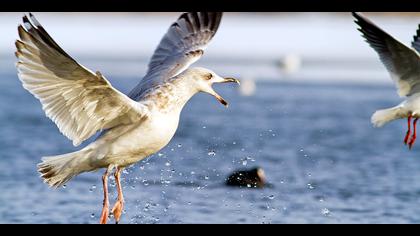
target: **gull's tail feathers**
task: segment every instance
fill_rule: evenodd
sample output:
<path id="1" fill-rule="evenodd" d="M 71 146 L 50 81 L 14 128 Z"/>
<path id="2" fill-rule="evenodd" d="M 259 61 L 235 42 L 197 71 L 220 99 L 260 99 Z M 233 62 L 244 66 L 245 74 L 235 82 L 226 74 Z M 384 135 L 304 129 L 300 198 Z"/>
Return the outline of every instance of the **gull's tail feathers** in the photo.
<path id="1" fill-rule="evenodd" d="M 83 172 L 91 171 L 93 168 L 91 167 L 89 159 L 93 149 L 86 148 L 81 150 L 74 152 L 61 155 L 46 157 L 42 157 L 42 162 L 38 164 L 38 171 L 41 175 L 45 182 L 51 187 L 59 187 L 63 185 L 67 182 L 73 177 Z"/>
<path id="2" fill-rule="evenodd" d="M 385 125 L 387 123 L 394 120 L 399 119 L 404 117 L 404 112 L 403 112 L 401 107 L 399 106 L 391 108 L 379 110 L 375 112 L 372 116 L 371 120 L 372 124 L 376 127 L 381 127 Z"/>

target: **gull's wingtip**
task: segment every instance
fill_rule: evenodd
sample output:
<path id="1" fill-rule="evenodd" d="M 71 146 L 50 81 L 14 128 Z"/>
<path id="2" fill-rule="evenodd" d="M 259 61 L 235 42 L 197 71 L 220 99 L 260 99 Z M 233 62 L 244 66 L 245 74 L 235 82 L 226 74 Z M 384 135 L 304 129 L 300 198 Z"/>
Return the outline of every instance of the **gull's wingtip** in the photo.
<path id="1" fill-rule="evenodd" d="M 23 15 L 22 19 L 24 23 L 27 23 L 36 27 L 39 26 L 39 23 L 36 18 L 35 15 L 30 12 L 28 12 Z"/>
<path id="2" fill-rule="evenodd" d="M 39 22 L 36 18 L 32 13 L 29 13 L 30 20 L 31 20 L 36 27 L 40 27 L 41 26 Z"/>
<path id="3" fill-rule="evenodd" d="M 359 21 L 364 20 L 366 20 L 366 18 L 362 13 L 358 12 L 352 12 L 352 16 L 355 18 L 354 22 L 357 23 L 359 23 Z"/>

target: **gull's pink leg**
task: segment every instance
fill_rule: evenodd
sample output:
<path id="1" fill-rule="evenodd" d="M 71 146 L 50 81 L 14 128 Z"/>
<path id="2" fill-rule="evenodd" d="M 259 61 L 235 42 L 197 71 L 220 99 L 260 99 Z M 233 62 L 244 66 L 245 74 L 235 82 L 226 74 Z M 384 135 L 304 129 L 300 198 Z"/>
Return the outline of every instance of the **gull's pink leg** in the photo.
<path id="1" fill-rule="evenodd" d="M 101 212 L 100 224 L 106 224 L 107 222 L 108 217 L 109 213 L 109 209 L 108 190 L 108 169 L 107 169 L 102 177 L 103 185 L 104 196 L 102 214 Z"/>
<path id="2" fill-rule="evenodd" d="M 417 122 L 419 118 L 415 118 L 413 124 L 413 134 L 409 142 L 409 148 L 410 150 L 415 142 L 416 138 L 416 128 Z"/>
<path id="3" fill-rule="evenodd" d="M 405 144 L 407 145 L 409 137 L 410 137 L 411 131 L 411 122 L 412 114 L 410 113 L 408 117 L 408 128 L 404 141 Z"/>
<path id="4" fill-rule="evenodd" d="M 117 187 L 118 195 L 117 201 L 112 209 L 112 211 L 116 221 L 116 224 L 118 224 L 123 210 L 124 205 L 124 201 L 122 189 L 120 179 L 122 168 L 117 168 L 114 174 Z"/>

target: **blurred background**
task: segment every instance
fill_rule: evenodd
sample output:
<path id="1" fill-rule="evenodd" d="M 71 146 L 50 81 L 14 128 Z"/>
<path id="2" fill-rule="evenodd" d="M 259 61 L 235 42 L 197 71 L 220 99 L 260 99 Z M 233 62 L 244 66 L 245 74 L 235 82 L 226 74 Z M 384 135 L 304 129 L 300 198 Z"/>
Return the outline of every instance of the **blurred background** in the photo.
<path id="1" fill-rule="evenodd" d="M 420 146 L 416 144 L 410 152 L 403 144 L 407 123 L 400 119 L 378 130 L 370 125 L 370 117 L 375 110 L 396 105 L 400 101 L 389 76 L 376 55 L 360 35 L 350 13 L 232 13 L 224 15 L 218 32 L 196 66 L 204 66 L 223 76 L 235 77 L 242 80 L 242 86 L 217 86 L 216 90 L 231 104 L 227 110 L 211 97 L 203 94 L 196 95 L 183 110 L 178 131 L 169 145 L 160 152 L 126 170 L 123 179 L 126 202 L 126 210 L 122 217 L 122 223 L 419 223 L 420 217 Z M 23 13 L 0 13 L 0 119 L 2 123 L 0 137 L 0 223 L 98 223 L 102 202 L 101 172 L 81 174 L 59 190 L 49 189 L 38 176 L 36 166 L 41 157 L 65 153 L 77 150 L 45 115 L 39 102 L 21 86 L 15 70 L 14 43 Z M 137 84 L 146 71 L 148 61 L 163 35 L 181 13 L 34 13 L 38 20 L 62 48 L 80 63 L 94 71 L 99 70 L 110 80 L 114 87 L 126 93 Z M 409 45 L 420 23 L 420 13 L 365 13 L 367 17 L 396 38 Z M 244 187 L 239 188 L 224 186 L 225 179 L 235 170 L 248 169 L 259 166 L 264 170 L 268 184 L 263 188 Z M 112 201 L 116 196 L 115 189 L 111 187 Z"/>

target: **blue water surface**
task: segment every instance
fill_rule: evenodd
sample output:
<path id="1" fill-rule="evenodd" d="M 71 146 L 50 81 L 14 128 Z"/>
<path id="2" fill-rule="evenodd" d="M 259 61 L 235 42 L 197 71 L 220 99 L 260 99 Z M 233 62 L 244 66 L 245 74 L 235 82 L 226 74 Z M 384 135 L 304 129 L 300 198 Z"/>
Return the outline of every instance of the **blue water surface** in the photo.
<path id="1" fill-rule="evenodd" d="M 392 86 L 345 84 L 325 84 L 311 83 L 309 77 L 307 82 L 258 82 L 255 95 L 246 97 L 241 95 L 235 85 L 220 85 L 215 88 L 230 104 L 228 110 L 207 94 L 200 94 L 194 97 L 182 112 L 179 129 L 170 144 L 159 153 L 127 169 L 123 175 L 126 209 L 120 223 L 420 223 L 420 143 L 410 151 L 402 143 L 407 123 L 400 119 L 380 129 L 372 128 L 369 117 L 376 109 L 393 106 L 400 101 Z M 42 156 L 61 154 L 77 150 L 58 130 L 42 111 L 40 103 L 21 86 L 14 72 L 0 74 L 0 186 L 0 223 L 98 223 L 102 202 L 101 171 L 83 174 L 75 178 L 62 188 L 50 189 L 39 177 L 35 167 Z M 237 169 L 250 168 L 258 165 L 264 169 L 270 186 L 263 189 L 233 188 L 225 186 L 224 181 L 228 174 Z M 114 78 L 110 81 L 119 89 L 126 92 L 137 82 L 138 78 Z M 116 197 L 115 184 L 111 179 L 111 205 Z"/>

